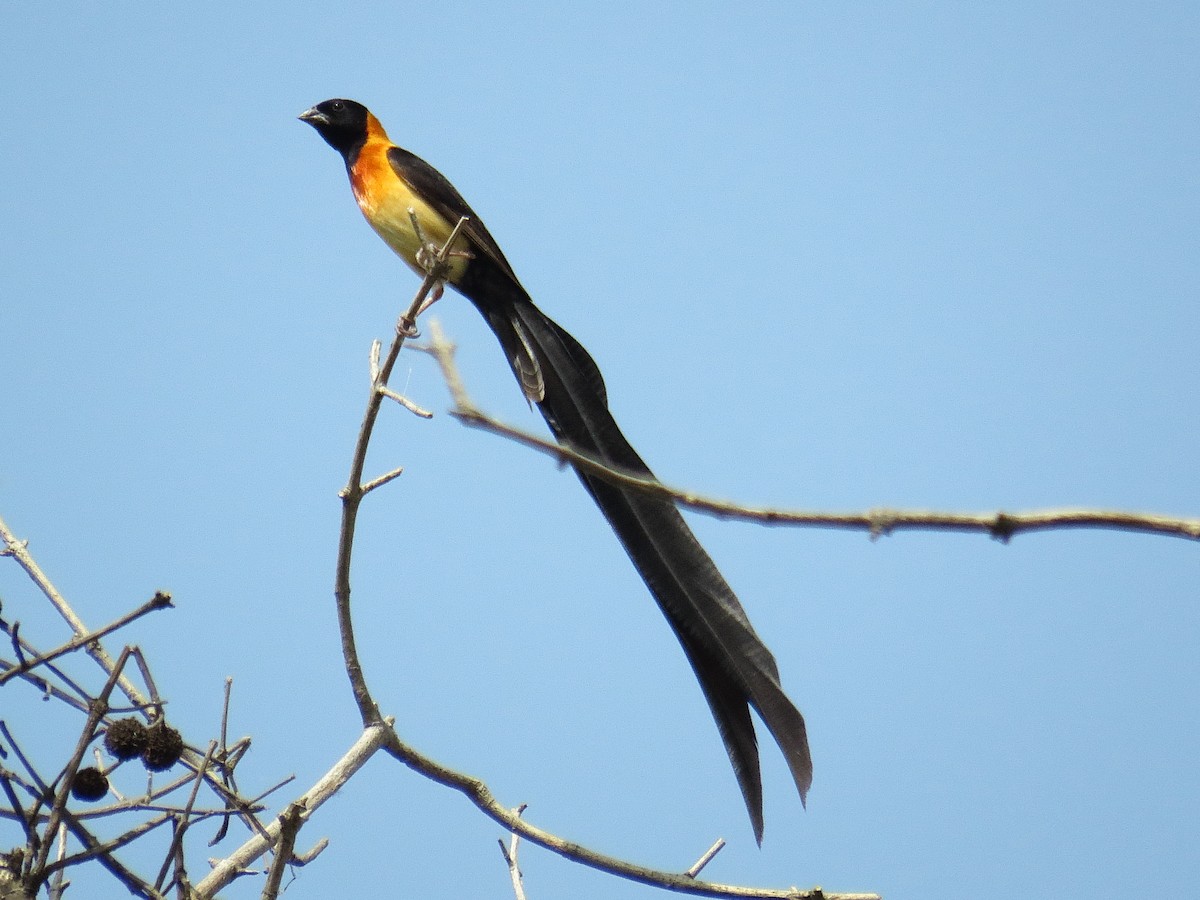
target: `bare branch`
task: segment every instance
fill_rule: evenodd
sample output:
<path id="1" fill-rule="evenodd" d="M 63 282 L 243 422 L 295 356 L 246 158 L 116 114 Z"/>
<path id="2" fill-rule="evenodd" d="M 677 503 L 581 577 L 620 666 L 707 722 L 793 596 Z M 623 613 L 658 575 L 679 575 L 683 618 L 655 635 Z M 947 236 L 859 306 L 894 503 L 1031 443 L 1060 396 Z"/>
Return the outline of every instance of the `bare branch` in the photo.
<path id="1" fill-rule="evenodd" d="M 514 892 L 515 900 L 527 900 L 523 885 L 523 878 L 518 862 L 519 835 L 514 832 L 510 838 L 510 843 L 507 848 L 502 838 L 499 842 L 500 850 L 509 870 L 511 884 Z M 521 804 L 512 812 L 518 819 L 526 808 L 527 804 Z"/>
<path id="2" fill-rule="evenodd" d="M 269 868 L 267 878 L 261 896 L 262 900 L 277 900 L 283 875 L 293 856 L 296 839 L 305 819 L 303 805 L 293 802 L 279 817 L 279 837 L 274 850 L 274 858 Z"/>
<path id="3" fill-rule="evenodd" d="M 726 844 L 724 838 L 719 838 L 685 873 L 688 877 L 695 878 Z"/>
<path id="4" fill-rule="evenodd" d="M 831 893 L 815 887 L 807 890 L 756 888 L 699 881 L 684 873 L 674 873 L 652 869 L 595 851 L 531 825 L 516 812 L 505 807 L 497 801 L 488 786 L 482 780 L 448 768 L 408 746 L 390 729 L 384 750 L 396 759 L 431 779 L 461 792 L 480 810 L 507 830 L 567 859 L 636 882 L 679 892 L 702 896 L 752 898 L 763 900 L 881 900 L 876 893 Z"/>
<path id="5" fill-rule="evenodd" d="M 516 869 L 516 837 L 521 836 L 574 861 L 641 883 L 693 894 L 723 897 L 749 897 L 794 900 L 825 897 L 831 900 L 876 900 L 876 894 L 824 895 L 819 888 L 810 891 L 743 888 L 697 881 L 692 874 L 660 872 L 601 854 L 527 824 L 516 811 L 500 806 L 482 781 L 450 769 L 406 746 L 381 714 L 366 683 L 357 652 L 350 603 L 350 575 L 353 544 L 359 507 L 366 493 L 399 474 L 399 469 L 364 485 L 363 474 L 367 450 L 384 396 L 394 397 L 386 385 L 405 340 L 415 335 L 415 318 L 439 296 L 454 241 L 467 220 L 463 218 L 434 256 L 425 247 L 419 258 L 429 271 L 406 313 L 399 319 L 395 336 L 383 361 L 379 363 L 379 349 L 373 346 L 371 356 L 373 387 L 356 442 L 346 486 L 339 492 L 343 505 L 335 579 L 335 598 L 345 666 L 365 728 L 362 740 L 370 740 L 366 756 L 383 746 L 390 755 L 429 778 L 464 793 L 482 811 L 515 836 L 511 851 L 505 851 L 514 875 L 514 888 L 520 897 L 519 873 Z M 278 821 L 268 827 L 269 838 L 254 838 L 217 866 L 196 888 L 197 897 L 208 897 L 235 878 L 278 837 L 280 826 Z M 451 365 L 442 366 L 460 409 L 474 410 Z M 304 819 L 316 808 L 302 797 Z M 435 334 L 435 345 L 446 346 L 439 332 Z M 654 483 L 646 489 L 664 490 Z M 573 458 L 560 451 L 559 459 Z"/>
<path id="6" fill-rule="evenodd" d="M 366 728 L 355 743 L 331 769 L 293 804 L 301 811 L 301 818 L 305 821 L 381 748 L 386 744 L 391 734 L 391 724 L 382 722 Z M 213 870 L 194 887 L 196 899 L 210 898 L 230 883 L 248 866 L 263 855 L 278 842 L 281 826 L 280 819 L 276 820 L 264 828 L 264 833 L 254 835 L 232 854 L 215 864 Z"/>
<path id="7" fill-rule="evenodd" d="M 573 465 L 610 483 L 673 501 L 681 506 L 719 518 L 749 521 L 765 525 L 818 527 L 865 531 L 873 538 L 904 530 L 952 531 L 982 533 L 1004 542 L 1021 533 L 1059 529 L 1092 528 L 1129 531 L 1200 540 L 1200 520 L 1148 513 L 1078 508 L 1049 509 L 1015 513 L 1004 512 L 950 513 L 928 510 L 873 509 L 862 512 L 814 512 L 750 506 L 712 498 L 687 490 L 668 486 L 657 480 L 611 466 L 593 456 L 506 424 L 480 410 L 468 396 L 453 359 L 454 346 L 445 340 L 436 322 L 430 323 L 431 344 L 418 348 L 435 356 L 455 403 L 449 414 L 465 425 L 506 438 Z"/>
<path id="8" fill-rule="evenodd" d="M 366 685 L 358 655 L 350 608 L 351 585 L 350 580 L 351 562 L 358 509 L 368 489 L 362 483 L 367 450 L 382 403 L 383 393 L 405 340 L 416 332 L 415 322 L 427 299 L 436 292 L 447 273 L 451 247 L 467 221 L 464 217 L 456 225 L 446 242 L 430 262 L 429 271 L 413 299 L 407 312 L 400 317 L 393 340 L 386 357 L 376 372 L 371 393 L 355 445 L 347 485 L 340 493 L 343 507 L 335 574 L 335 599 L 345 667 L 364 726 L 382 722 L 382 717 Z M 372 370 L 377 355 L 372 351 Z"/>
<path id="9" fill-rule="evenodd" d="M 398 467 L 370 481 L 363 485 L 362 490 L 364 495 L 376 489 L 385 485 L 401 475 L 404 471 L 402 467 Z"/>
<path id="10" fill-rule="evenodd" d="M 93 632 L 77 636 L 54 650 L 46 652 L 34 658 L 24 660 L 16 666 L 0 674 L 0 688 L 12 678 L 66 654 L 72 652 L 100 639 L 151 612 L 173 607 L 169 594 L 159 591 L 149 600 L 136 609 L 122 616 L 113 622 Z"/>
<path id="11" fill-rule="evenodd" d="M 87 635 L 89 630 L 49 579 L 28 551 L 26 542 L 19 541 L 0 517 L 0 537 L 3 541 L 6 555 L 12 555 L 71 628 L 76 635 Z M 115 663 L 99 643 L 88 645 L 88 652 L 97 662 L 105 672 L 111 674 Z M 134 705 L 143 705 L 145 701 L 141 694 L 129 679 L 121 674 L 119 682 L 122 690 Z"/>
<path id="12" fill-rule="evenodd" d="M 309 850 L 303 853 L 297 853 L 293 852 L 291 863 L 297 867 L 301 867 L 311 862 L 319 856 L 329 845 L 329 839 L 323 837 L 316 842 Z"/>
<path id="13" fill-rule="evenodd" d="M 121 653 L 100 694 L 93 702 L 75 749 L 60 778 L 60 782 L 54 798 L 42 843 L 30 872 L 31 885 L 39 885 L 44 880 L 51 840 L 65 811 L 71 788 L 81 762 L 101 720 L 107 712 L 107 702 L 130 655 L 131 649 L 127 646 Z"/>
<path id="14" fill-rule="evenodd" d="M 433 413 L 419 406 L 412 401 L 400 394 L 384 386 L 377 388 L 382 395 L 396 402 L 404 408 L 421 418 L 430 419 L 433 417 Z"/>
<path id="15" fill-rule="evenodd" d="M 211 741 L 201 764 L 194 773 L 192 789 L 182 812 L 178 815 L 172 841 L 154 884 L 156 890 L 162 890 L 171 865 L 175 864 L 178 871 L 183 839 L 189 826 L 189 822 L 200 788 L 203 783 L 217 745 L 217 741 Z"/>

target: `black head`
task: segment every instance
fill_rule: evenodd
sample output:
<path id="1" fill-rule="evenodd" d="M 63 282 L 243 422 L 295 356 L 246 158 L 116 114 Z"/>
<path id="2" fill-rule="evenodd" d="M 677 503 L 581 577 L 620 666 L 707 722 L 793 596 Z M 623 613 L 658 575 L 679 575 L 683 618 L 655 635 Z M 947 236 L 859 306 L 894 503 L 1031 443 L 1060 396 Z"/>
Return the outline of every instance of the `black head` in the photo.
<path id="1" fill-rule="evenodd" d="M 345 157 L 363 144 L 367 137 L 368 119 L 370 114 L 366 107 L 356 101 L 345 99 L 329 99 L 303 112 L 298 118 L 314 127 L 326 142 Z"/>

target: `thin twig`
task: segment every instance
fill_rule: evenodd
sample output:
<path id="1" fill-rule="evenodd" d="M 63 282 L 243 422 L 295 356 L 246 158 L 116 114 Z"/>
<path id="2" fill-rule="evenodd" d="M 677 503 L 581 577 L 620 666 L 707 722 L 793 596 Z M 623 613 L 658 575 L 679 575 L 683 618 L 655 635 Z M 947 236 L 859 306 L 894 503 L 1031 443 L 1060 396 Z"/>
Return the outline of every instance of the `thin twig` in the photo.
<path id="1" fill-rule="evenodd" d="M 101 692 L 93 702 L 75 749 L 60 778 L 60 783 L 56 792 L 46 827 L 44 839 L 31 870 L 31 883 L 38 887 L 44 879 L 51 837 L 55 832 L 64 813 L 71 788 L 81 762 L 101 720 L 107 712 L 107 702 L 130 655 L 131 648 L 125 647 L 116 662 Z"/>
<path id="2" fill-rule="evenodd" d="M 34 685 L 46 695 L 62 701 L 86 714 L 90 695 L 87 691 L 52 662 L 48 662 L 39 667 L 61 682 L 61 686 L 35 671 L 20 672 L 17 677 Z M 6 671 L 10 668 L 19 668 L 27 658 L 26 653 L 35 652 L 32 644 L 18 637 L 14 628 L 13 636 L 23 650 L 17 663 L 9 664 L 7 660 L 0 659 L 0 664 Z"/>
<path id="3" fill-rule="evenodd" d="M 16 666 L 0 674 L 0 688 L 12 678 L 100 639 L 151 612 L 173 607 L 170 595 L 163 592 L 156 592 L 154 596 L 136 609 L 122 616 L 108 625 L 87 634 L 79 635 L 57 648 L 30 659 L 26 659 Z"/>
<path id="4" fill-rule="evenodd" d="M 433 417 L 433 413 L 419 406 L 404 396 L 386 387 L 381 386 L 378 390 L 384 396 L 396 402 L 404 408 L 421 418 L 430 419 Z"/>
<path id="5" fill-rule="evenodd" d="M 404 471 L 402 467 L 398 467 L 388 472 L 375 478 L 363 485 L 362 490 L 364 496 L 374 490 L 385 485 L 401 475 Z"/>
<path id="6" fill-rule="evenodd" d="M 90 631 L 49 579 L 28 551 L 26 543 L 18 540 L 4 521 L 0 517 L 0 536 L 8 553 L 13 556 L 70 627 L 76 635 L 85 635 Z M 88 647 L 88 652 L 108 675 L 113 671 L 114 661 L 99 643 L 95 642 Z M 119 682 L 122 690 L 133 704 L 140 705 L 146 701 L 130 680 L 122 675 Z"/>
<path id="7" fill-rule="evenodd" d="M 180 848 L 187 830 L 200 787 L 204 782 L 205 776 L 218 743 L 211 740 L 201 764 L 194 774 L 192 788 L 183 810 L 178 816 L 171 843 L 154 884 L 155 889 L 161 891 L 172 862 L 178 862 Z"/>
<path id="8" fill-rule="evenodd" d="M 684 873 L 688 877 L 695 878 L 726 844 L 724 838 L 720 838 Z"/>
<path id="9" fill-rule="evenodd" d="M 175 856 L 174 864 L 175 874 L 171 882 L 176 888 L 178 900 L 188 900 L 193 896 L 187 871 L 185 850 L 182 840 L 175 844 L 174 856 Z"/>
<path id="10" fill-rule="evenodd" d="M 318 857 L 329 845 L 329 839 L 323 837 L 316 842 L 309 850 L 303 853 L 296 853 L 293 849 L 292 861 L 292 865 L 302 867 L 308 864 Z"/>
<path id="11" fill-rule="evenodd" d="M 237 795 L 236 783 L 233 771 L 237 761 L 231 757 L 227 741 L 229 716 L 231 703 L 232 677 L 226 677 L 224 687 L 224 696 L 220 728 L 219 743 L 219 753 L 221 761 L 220 772 L 221 781 L 233 794 Z M 223 819 L 209 845 L 211 846 L 223 839 L 228 833 L 230 818 L 227 814 Z"/>
<path id="12" fill-rule="evenodd" d="M 142 709 L 143 713 L 151 721 L 165 716 L 164 706 L 148 662 L 138 647 L 134 646 L 132 650 L 134 659 L 149 696 L 143 700 L 134 700 Z"/>
<path id="13" fill-rule="evenodd" d="M 430 325 L 431 344 L 418 348 L 435 356 L 455 403 L 449 414 L 467 426 L 495 434 L 551 456 L 616 485 L 673 501 L 684 507 L 720 518 L 748 521 L 772 526 L 803 526 L 865 531 L 873 538 L 909 530 L 925 530 L 981 533 L 1005 542 L 1018 534 L 1055 529 L 1100 529 L 1129 531 L 1200 540 L 1200 519 L 1116 510 L 1077 508 L 1050 509 L 1021 512 L 950 513 L 931 510 L 874 509 L 861 512 L 815 512 L 751 506 L 710 498 L 695 492 L 668 486 L 657 480 L 608 465 L 595 457 L 504 423 L 480 410 L 468 396 L 453 360 L 453 345 L 446 342 L 435 322 Z"/>
<path id="14" fill-rule="evenodd" d="M 68 810 L 64 812 L 64 820 L 74 836 L 84 845 L 84 850 L 63 860 L 62 867 L 68 867 L 93 858 L 132 893 L 150 900 L 161 900 L 161 895 L 113 856 L 113 851 L 134 841 L 165 822 L 171 820 L 171 816 L 162 816 L 143 823 L 120 836 L 106 842 L 99 841 Z M 54 863 L 48 869 L 53 870 L 59 863 Z"/>
<path id="15" fill-rule="evenodd" d="M 65 878 L 66 869 L 63 863 L 67 855 L 67 827 L 61 823 L 56 842 L 58 846 L 56 862 L 60 867 L 54 874 L 49 891 L 51 900 L 62 900 L 63 894 L 68 884 Z"/>
<path id="16" fill-rule="evenodd" d="M 27 815 L 12 785 L 12 776 L 7 772 L 0 770 L 0 783 L 8 800 L 11 811 L 11 816 L 19 819 L 26 837 L 27 844 L 32 847 L 36 839 L 35 834 L 36 823 L 34 819 Z"/>
<path id="17" fill-rule="evenodd" d="M 503 839 L 499 839 L 499 847 L 507 865 L 514 894 L 516 900 L 526 900 L 526 895 L 523 886 L 523 878 L 518 861 L 519 835 L 513 831 L 510 837 L 510 844 L 506 847 Z M 512 812 L 518 819 L 526 808 L 527 804 L 522 803 Z"/>

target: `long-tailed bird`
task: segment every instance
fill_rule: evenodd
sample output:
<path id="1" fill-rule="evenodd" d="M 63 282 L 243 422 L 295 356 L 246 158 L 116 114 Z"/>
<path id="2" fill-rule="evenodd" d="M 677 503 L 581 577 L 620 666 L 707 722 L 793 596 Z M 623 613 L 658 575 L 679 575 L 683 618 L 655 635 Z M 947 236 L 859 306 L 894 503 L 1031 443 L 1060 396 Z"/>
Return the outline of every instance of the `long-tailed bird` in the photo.
<path id="1" fill-rule="evenodd" d="M 476 307 L 495 334 L 527 398 L 538 407 L 558 441 L 621 470 L 652 479 L 653 474 L 624 437 L 609 410 L 604 382 L 595 362 L 580 343 L 536 307 L 495 240 L 452 184 L 428 163 L 390 141 L 379 121 L 363 105 L 351 100 L 331 98 L 300 115 L 343 157 L 357 204 L 373 229 L 418 275 L 426 274 L 417 256 L 428 246 L 444 244 L 461 218 L 468 219 L 456 243 L 447 281 Z M 803 717 L 782 690 L 775 660 L 752 627 L 741 604 L 672 502 L 619 487 L 577 468 L 578 477 L 609 522 L 677 636 L 703 690 L 728 753 L 750 817 L 756 840 L 761 844 L 763 829 L 761 773 L 750 707 L 758 712 L 783 752 L 803 804 L 812 781 L 812 767 Z"/>

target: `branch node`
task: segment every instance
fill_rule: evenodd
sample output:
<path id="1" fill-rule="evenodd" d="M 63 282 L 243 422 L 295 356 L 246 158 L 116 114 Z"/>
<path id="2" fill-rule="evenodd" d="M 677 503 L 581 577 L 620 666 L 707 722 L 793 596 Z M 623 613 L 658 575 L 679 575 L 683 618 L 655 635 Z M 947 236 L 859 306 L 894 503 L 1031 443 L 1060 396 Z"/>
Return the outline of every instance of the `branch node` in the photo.
<path id="1" fill-rule="evenodd" d="M 1017 528 L 1017 523 L 1012 516 L 1003 512 L 998 512 L 995 517 L 994 522 L 990 530 L 992 537 L 1001 543 L 1005 544 L 1009 543 Z"/>

